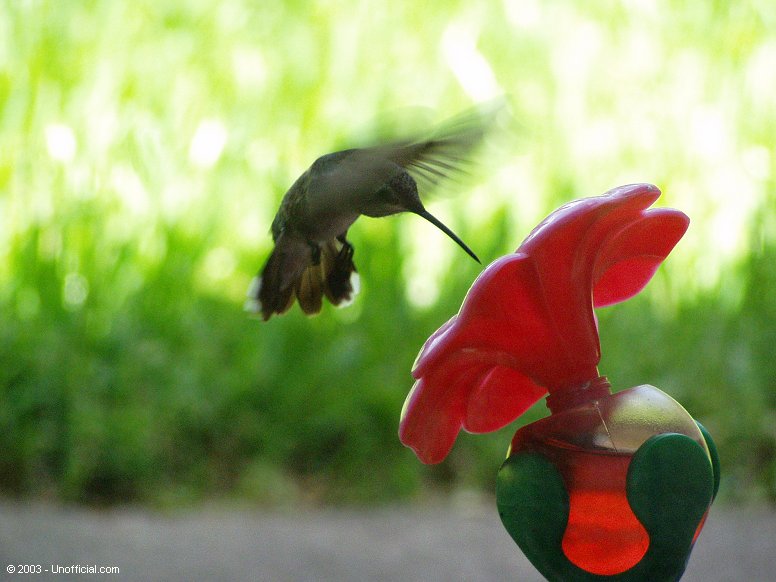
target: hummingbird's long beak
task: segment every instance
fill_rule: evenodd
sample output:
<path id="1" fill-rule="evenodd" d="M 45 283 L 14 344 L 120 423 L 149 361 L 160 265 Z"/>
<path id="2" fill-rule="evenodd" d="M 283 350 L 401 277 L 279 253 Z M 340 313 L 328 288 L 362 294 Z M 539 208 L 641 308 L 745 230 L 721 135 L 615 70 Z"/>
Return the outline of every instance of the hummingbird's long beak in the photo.
<path id="1" fill-rule="evenodd" d="M 417 214 L 430 222 L 441 230 L 453 240 L 477 262 L 482 263 L 476 255 L 458 236 L 439 220 L 427 211 L 424 208 L 423 210 L 415 212 Z"/>

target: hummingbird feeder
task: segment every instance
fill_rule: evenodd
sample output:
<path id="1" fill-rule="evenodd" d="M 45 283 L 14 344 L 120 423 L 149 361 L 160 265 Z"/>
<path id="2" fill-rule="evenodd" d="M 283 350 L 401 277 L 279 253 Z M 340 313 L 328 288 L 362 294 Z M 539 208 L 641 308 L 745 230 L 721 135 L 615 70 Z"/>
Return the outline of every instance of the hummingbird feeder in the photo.
<path id="1" fill-rule="evenodd" d="M 600 345 L 594 308 L 621 302 L 641 291 L 685 232 L 690 220 L 681 212 L 667 208 L 649 209 L 661 193 L 654 185 L 638 184 L 619 187 L 601 196 L 577 200 L 556 210 L 532 231 L 515 253 L 492 262 L 474 282 L 459 312 L 430 337 L 421 350 L 412 372 L 416 382 L 405 402 L 400 425 L 400 438 L 425 463 L 438 463 L 446 457 L 461 429 L 476 433 L 495 431 L 513 421 L 544 396 L 551 415 L 517 430 L 497 477 L 496 496 L 502 524 L 535 567 L 550 581 L 679 581 L 719 485 L 719 458 L 710 435 L 677 401 L 648 383 L 613 393 L 607 378 L 599 373 Z"/>

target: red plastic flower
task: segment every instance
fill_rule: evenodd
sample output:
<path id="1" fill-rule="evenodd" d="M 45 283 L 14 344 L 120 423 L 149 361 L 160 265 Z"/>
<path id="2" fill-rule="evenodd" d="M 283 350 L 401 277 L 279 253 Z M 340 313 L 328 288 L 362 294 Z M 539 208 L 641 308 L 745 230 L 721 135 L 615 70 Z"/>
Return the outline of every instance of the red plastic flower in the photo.
<path id="1" fill-rule="evenodd" d="M 544 395 L 596 379 L 601 350 L 593 308 L 613 304 L 633 296 L 645 286 L 689 226 L 689 217 L 674 209 L 648 209 L 661 193 L 654 185 L 638 184 L 618 187 L 601 196 L 577 200 L 556 210 L 532 231 L 515 253 L 492 262 L 474 282 L 458 313 L 427 339 L 411 372 L 416 381 L 403 407 L 399 433 L 402 443 L 413 449 L 423 463 L 439 463 L 448 454 L 461 428 L 473 433 L 492 432 L 513 421 Z"/>

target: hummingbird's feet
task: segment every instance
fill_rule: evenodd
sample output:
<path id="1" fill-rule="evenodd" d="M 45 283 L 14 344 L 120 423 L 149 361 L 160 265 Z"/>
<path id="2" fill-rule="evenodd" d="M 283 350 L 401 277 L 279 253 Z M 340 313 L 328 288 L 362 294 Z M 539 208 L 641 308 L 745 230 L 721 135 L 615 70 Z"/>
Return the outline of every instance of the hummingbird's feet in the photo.
<path id="1" fill-rule="evenodd" d="M 343 237 L 338 237 L 338 241 L 343 245 L 334 259 L 331 269 L 327 276 L 325 291 L 327 298 L 335 305 L 342 307 L 349 305 L 359 291 L 360 285 L 359 275 L 353 261 L 354 249 L 352 245 Z"/>

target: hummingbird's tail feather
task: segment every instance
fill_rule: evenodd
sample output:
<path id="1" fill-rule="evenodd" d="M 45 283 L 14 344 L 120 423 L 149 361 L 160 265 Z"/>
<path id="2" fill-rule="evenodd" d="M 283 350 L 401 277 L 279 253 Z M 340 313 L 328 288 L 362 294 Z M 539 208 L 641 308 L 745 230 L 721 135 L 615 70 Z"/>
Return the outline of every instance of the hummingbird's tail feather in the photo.
<path id="1" fill-rule="evenodd" d="M 311 262 L 312 258 L 311 246 L 301 238 L 287 236 L 283 232 L 277 239 L 273 250 L 260 273 L 252 282 L 248 290 L 247 297 L 244 307 L 246 311 L 260 315 L 266 321 L 274 314 L 282 314 L 292 306 L 295 299 L 295 289 L 297 280 Z"/>
<path id="2" fill-rule="evenodd" d="M 322 307 L 323 288 L 324 276 L 323 264 L 320 262 L 307 267 L 297 280 L 294 287 L 294 291 L 303 312 L 308 315 L 313 315 L 319 313 Z"/>
<path id="3" fill-rule="evenodd" d="M 324 295 L 332 304 L 343 307 L 350 304 L 359 289 L 358 273 L 353 262 L 353 247 L 342 237 L 325 242 L 320 248 L 320 253 L 312 253 L 308 245 L 304 262 L 300 264 L 298 259 L 299 253 L 289 253 L 285 245 L 277 244 L 260 275 L 253 280 L 249 288 L 245 305 L 246 311 L 261 315 L 265 322 L 274 314 L 281 314 L 288 310 L 297 299 L 304 314 L 315 315 L 321 311 Z"/>

